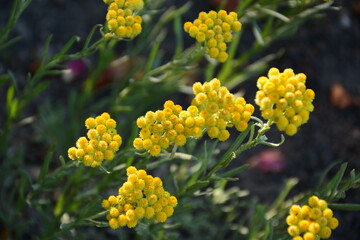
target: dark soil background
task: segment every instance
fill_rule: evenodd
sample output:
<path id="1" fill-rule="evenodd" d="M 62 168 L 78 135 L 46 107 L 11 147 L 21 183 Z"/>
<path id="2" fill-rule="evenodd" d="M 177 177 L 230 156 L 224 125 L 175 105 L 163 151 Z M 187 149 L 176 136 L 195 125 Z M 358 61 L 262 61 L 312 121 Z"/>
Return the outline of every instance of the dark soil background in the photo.
<path id="1" fill-rule="evenodd" d="M 265 173 L 256 168 L 251 169 L 240 176 L 239 184 L 241 188 L 250 189 L 251 193 L 258 196 L 262 200 L 274 199 L 281 189 L 286 178 L 297 177 L 299 181 L 292 194 L 314 187 L 322 171 L 334 161 L 348 162 L 348 174 L 351 169 L 360 170 L 360 0 L 344 0 L 335 3 L 342 8 L 337 11 L 330 11 L 322 18 L 312 19 L 300 27 L 296 34 L 286 39 L 275 43 L 273 47 L 282 48 L 286 50 L 283 56 L 271 64 L 281 70 L 289 67 L 294 69 L 296 73 L 304 72 L 308 77 L 307 86 L 315 91 L 316 97 L 314 102 L 315 108 L 308 123 L 302 127 L 298 134 L 292 137 L 286 137 L 285 143 L 279 148 L 284 157 L 286 165 L 284 169 L 275 173 Z M 0 57 L 0 71 L 11 69 L 20 80 L 25 81 L 26 73 L 34 70 L 41 55 L 45 40 L 49 34 L 54 34 L 50 49 L 50 54 L 56 53 L 73 35 L 77 35 L 84 39 L 95 24 L 103 23 L 106 12 L 106 7 L 101 0 L 80 0 L 76 1 L 64 0 L 34 0 L 16 25 L 12 36 L 22 36 L 21 43 L 12 48 Z M 336 211 L 335 215 L 339 218 L 340 226 L 333 234 L 332 239 L 360 240 L 360 212 L 354 212 Z M 2 0 L 0 4 L 0 27 L 6 22 L 12 2 L 11 0 Z M 247 99 L 253 98 L 255 94 L 255 78 L 240 86 L 245 89 Z M 268 148 L 260 146 L 246 153 L 238 161 L 247 161 Z M 341 202 L 360 203 L 359 189 L 348 191 L 347 198 Z M 194 1 L 194 11 L 207 10 L 211 8 L 207 1 Z M 36 103 L 31 106 L 32 111 L 36 111 Z M 274 141 L 278 141 L 278 135 L 274 134 Z M 188 15 L 198 15 L 191 11 Z M 337 173 L 335 168 L 330 174 Z M 79 43 L 79 49 L 83 43 Z"/>

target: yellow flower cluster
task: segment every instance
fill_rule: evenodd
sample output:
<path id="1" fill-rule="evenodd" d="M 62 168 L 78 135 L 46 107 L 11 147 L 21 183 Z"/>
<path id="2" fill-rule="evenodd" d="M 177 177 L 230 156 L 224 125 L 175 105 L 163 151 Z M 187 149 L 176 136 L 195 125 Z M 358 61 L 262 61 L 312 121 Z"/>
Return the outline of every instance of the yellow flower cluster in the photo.
<path id="1" fill-rule="evenodd" d="M 226 128 L 235 126 L 238 131 L 244 131 L 248 126 L 248 122 L 254 110 L 253 105 L 249 104 L 241 97 L 236 98 L 230 93 L 226 87 L 222 86 L 218 79 L 214 79 L 203 84 L 199 82 L 194 83 L 193 90 L 195 97 L 192 101 L 192 105 L 183 111 L 181 105 L 176 105 L 171 101 L 166 101 L 163 110 L 159 110 L 155 112 L 149 111 L 143 116 L 137 118 L 137 126 L 141 129 L 139 133 L 139 137 L 134 139 L 133 144 L 137 150 L 145 149 L 153 156 L 158 156 L 162 149 L 167 149 L 172 143 L 182 147 L 189 138 L 201 138 L 206 129 L 210 138 L 216 138 L 221 141 L 225 141 L 229 138 L 230 134 Z"/>
<path id="2" fill-rule="evenodd" d="M 271 68 L 268 73 L 268 77 L 263 76 L 257 79 L 257 86 L 259 89 L 256 94 L 255 103 L 260 106 L 263 118 L 274 121 L 280 131 L 285 131 L 286 134 L 291 136 L 295 134 L 300 126 L 308 121 L 309 117 L 309 113 L 313 111 L 314 107 L 312 103 L 315 96 L 314 90 L 306 89 L 305 80 L 306 82 L 306 75 L 302 73 L 294 74 L 293 70 L 289 68 L 284 70 L 282 73 L 276 68 Z"/>
<path id="3" fill-rule="evenodd" d="M 224 62 L 228 59 L 228 54 L 226 53 L 227 47 L 227 43 L 231 42 L 232 38 L 232 32 L 237 32 L 241 30 L 242 24 L 237 20 L 238 16 L 235 12 L 230 12 L 229 14 L 224 10 L 220 10 L 219 12 L 211 11 L 207 13 L 203 12 L 200 12 L 197 19 L 192 22 L 186 22 L 184 25 L 184 29 L 191 37 L 195 38 L 199 43 L 205 42 L 205 48 L 210 57 L 215 59 L 220 62 Z"/>
<path id="4" fill-rule="evenodd" d="M 216 138 L 222 141 L 229 139 L 230 133 L 226 128 L 235 126 L 238 131 L 244 131 L 248 126 L 248 122 L 254 111 L 254 106 L 246 103 L 245 99 L 242 97 L 236 97 L 228 91 L 226 87 L 222 86 L 218 79 L 215 78 L 208 82 L 203 83 L 197 82 L 193 85 L 193 90 L 195 97 L 192 102 L 193 105 L 198 107 L 200 112 L 199 115 L 205 119 L 205 127 L 207 128 L 207 132 L 210 138 Z"/>
<path id="5" fill-rule="evenodd" d="M 326 239 L 330 237 L 333 230 L 338 227 L 339 223 L 337 218 L 333 217 L 333 212 L 328 206 L 326 201 L 318 198 L 317 196 L 311 196 L 308 200 L 308 205 L 298 206 L 300 205 L 292 205 L 290 209 L 290 213 L 286 219 L 287 224 L 289 225 L 288 229 L 288 233 L 293 237 L 292 240 L 305 240 Z"/>
<path id="6" fill-rule="evenodd" d="M 142 17 L 134 14 L 135 12 L 140 10 L 143 8 L 144 4 L 143 0 L 104 0 L 105 3 L 109 5 L 108 10 L 106 17 L 107 25 L 110 32 L 104 36 L 107 37 L 129 38 L 131 39 L 137 36 L 143 30 L 141 25 L 142 21 Z"/>
<path id="7" fill-rule="evenodd" d="M 163 110 L 159 110 L 155 112 L 149 111 L 144 116 L 137 118 L 137 126 L 142 129 L 139 133 L 139 137 L 134 140 L 133 144 L 135 148 L 139 150 L 143 149 L 148 150 L 151 155 L 155 156 L 159 155 L 162 149 L 168 148 L 170 144 L 174 143 L 179 146 L 183 146 L 187 141 L 188 138 L 192 137 L 197 139 L 201 137 L 205 121 L 202 117 L 198 116 L 198 111 L 197 107 L 193 106 L 188 107 L 187 110 L 182 110 L 181 105 L 175 105 L 174 102 L 169 100 L 165 102 Z"/>
<path id="8" fill-rule="evenodd" d="M 119 196 L 111 196 L 107 199 L 102 201 L 102 207 L 108 211 L 107 218 L 110 227 L 114 229 L 125 226 L 132 228 L 136 226 L 140 220 L 144 218 L 151 219 L 155 219 L 159 222 L 164 222 L 172 215 L 177 204 L 177 198 L 164 190 L 161 179 L 147 174 L 145 170 L 137 170 L 135 167 L 131 166 L 127 168 L 127 180 L 119 190 Z"/>
<path id="9" fill-rule="evenodd" d="M 82 161 L 85 166 L 95 167 L 101 164 L 104 160 L 111 161 L 114 157 L 114 153 L 118 150 L 122 143 L 122 139 L 120 135 L 116 132 L 116 121 L 113 119 L 111 119 L 109 114 L 106 112 L 94 118 L 91 117 L 85 120 L 85 125 L 88 130 L 87 137 L 80 137 L 76 143 L 76 147 L 72 147 L 68 149 L 68 155 L 70 159 L 74 160 L 78 160 Z"/>

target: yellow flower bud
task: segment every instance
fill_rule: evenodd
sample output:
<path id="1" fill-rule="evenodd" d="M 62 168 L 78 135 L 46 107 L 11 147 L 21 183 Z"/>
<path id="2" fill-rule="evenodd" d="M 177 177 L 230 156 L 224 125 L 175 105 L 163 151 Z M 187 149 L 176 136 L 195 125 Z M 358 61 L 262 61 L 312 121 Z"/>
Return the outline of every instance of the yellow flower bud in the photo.
<path id="1" fill-rule="evenodd" d="M 300 232 L 304 232 L 308 230 L 310 223 L 308 220 L 301 220 L 298 224 L 300 231 Z"/>
<path id="2" fill-rule="evenodd" d="M 315 235 L 314 234 L 310 232 L 306 232 L 303 237 L 304 239 L 305 240 L 315 240 Z"/>
<path id="3" fill-rule="evenodd" d="M 146 207 L 145 212 L 145 216 L 144 214 L 145 218 L 149 219 L 153 217 L 155 213 L 155 211 L 153 207 Z"/>
<path id="4" fill-rule="evenodd" d="M 339 222 L 337 218 L 333 217 L 329 219 L 328 226 L 333 230 L 337 228 L 339 224 Z"/>
<path id="5" fill-rule="evenodd" d="M 127 218 L 125 214 L 121 214 L 118 218 L 118 222 L 120 226 L 126 226 L 128 222 Z"/>
<path id="6" fill-rule="evenodd" d="M 153 145 L 150 150 L 150 152 L 149 150 L 151 156 L 157 156 L 159 155 L 161 151 L 161 147 L 158 145 Z"/>
<path id="7" fill-rule="evenodd" d="M 111 218 L 109 221 L 109 226 L 113 229 L 117 229 L 119 226 L 119 224 L 116 218 Z"/>
<path id="8" fill-rule="evenodd" d="M 298 222 L 298 217 L 294 215 L 289 215 L 286 219 L 286 223 L 289 225 L 296 225 Z"/>
<path id="9" fill-rule="evenodd" d="M 321 228 L 321 229 L 319 233 L 320 238 L 326 239 L 330 237 L 332 232 L 332 230 L 328 227 L 325 227 Z"/>
<path id="10" fill-rule="evenodd" d="M 85 122 L 85 125 L 87 129 L 91 129 L 96 128 L 97 124 L 94 118 L 87 118 Z"/>
<path id="11" fill-rule="evenodd" d="M 290 226 L 289 226 L 287 230 L 289 234 L 289 235 L 295 237 L 293 236 L 298 236 L 300 232 L 298 227 L 294 225 Z"/>
<path id="12" fill-rule="evenodd" d="M 161 222 L 165 222 L 167 218 L 167 216 L 165 212 L 157 212 L 156 215 L 156 217 L 155 217 L 157 221 Z"/>
<path id="13" fill-rule="evenodd" d="M 310 224 L 308 229 L 309 231 L 310 232 L 314 234 L 316 234 L 320 231 L 320 227 L 319 223 L 315 222 L 313 222 L 311 223 Z"/>
<path id="14" fill-rule="evenodd" d="M 318 205 L 319 198 L 316 196 L 312 196 L 308 199 L 308 203 L 310 207 L 317 207 Z"/>

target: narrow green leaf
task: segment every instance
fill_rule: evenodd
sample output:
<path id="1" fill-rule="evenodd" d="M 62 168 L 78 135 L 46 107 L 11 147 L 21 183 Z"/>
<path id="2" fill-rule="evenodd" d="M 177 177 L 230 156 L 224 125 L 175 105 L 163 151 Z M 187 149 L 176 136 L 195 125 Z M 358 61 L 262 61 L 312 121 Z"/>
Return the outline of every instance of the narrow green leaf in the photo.
<path id="1" fill-rule="evenodd" d="M 45 65 L 45 63 L 47 59 L 48 50 L 53 36 L 51 33 L 47 38 L 44 44 L 44 48 L 43 53 L 41 58 L 40 67 L 38 71 L 40 71 Z"/>
<path id="2" fill-rule="evenodd" d="M 30 88 L 32 89 L 26 88 L 27 93 L 26 91 L 27 95 L 25 100 L 26 102 L 25 104 L 29 101 L 34 97 L 41 93 L 44 90 L 48 87 L 49 83 L 49 82 L 45 81 L 47 82 L 42 82 L 38 84 L 35 88 Z"/>
<path id="3" fill-rule="evenodd" d="M 207 185 L 211 182 L 207 180 L 205 181 L 199 181 L 190 186 L 186 188 L 186 193 L 189 194 L 194 192 L 202 188 L 207 186 Z"/>
<path id="4" fill-rule="evenodd" d="M 19 101 L 16 99 L 14 99 L 11 104 L 9 111 L 8 115 L 9 114 L 8 118 L 9 117 L 11 119 L 15 118 L 18 112 L 18 107 L 19 103 L 18 105 Z"/>
<path id="5" fill-rule="evenodd" d="M 236 156 L 235 152 L 240 146 L 241 145 L 248 134 L 250 130 L 253 126 L 253 124 L 250 124 L 248 128 L 243 132 L 240 134 L 239 135 L 230 147 L 225 153 L 219 161 L 213 166 L 209 172 L 204 178 L 205 180 L 211 178 L 211 177 L 216 171 L 222 167 L 226 167 Z"/>
<path id="6" fill-rule="evenodd" d="M 19 36 L 14 38 L 10 40 L 9 40 L 3 44 L 1 45 L 0 46 L 0 51 L 3 51 L 1 50 L 5 49 L 14 44 L 20 40 L 21 40 L 22 37 Z"/>
<path id="7" fill-rule="evenodd" d="M 347 163 L 343 163 L 340 167 L 339 171 L 338 171 L 328 184 L 324 189 L 323 192 L 326 194 L 329 190 L 330 192 L 328 199 L 329 198 L 331 201 L 333 198 L 335 193 L 337 192 L 338 188 L 339 185 L 344 175 L 347 165 Z"/>
<path id="8" fill-rule="evenodd" d="M 44 181 L 49 169 L 49 165 L 53 155 L 54 151 L 54 147 L 51 147 L 51 148 L 48 152 L 44 159 L 44 161 L 40 171 L 39 178 L 39 182 L 41 182 L 39 183 L 44 182 Z"/>
<path id="9" fill-rule="evenodd" d="M 60 51 L 59 53 L 52 57 L 49 61 L 49 62 L 53 62 L 53 61 L 57 62 L 62 61 L 62 57 L 65 53 L 69 51 L 69 50 L 73 45 L 75 43 L 80 41 L 80 37 L 76 36 L 73 36 L 64 46 Z"/>
<path id="10" fill-rule="evenodd" d="M 205 70 L 205 79 L 210 79 L 214 78 L 214 74 L 216 69 L 217 64 L 212 62 L 209 62 L 208 65 Z"/>
<path id="11" fill-rule="evenodd" d="M 78 218 L 79 220 L 82 219 L 92 217 L 87 215 L 90 213 L 91 215 L 93 211 L 92 210 L 97 208 L 94 206 L 99 205 L 99 207 L 101 202 L 101 198 L 102 197 L 98 196 L 88 204 L 82 208 L 81 212 Z"/>
<path id="12" fill-rule="evenodd" d="M 53 213 L 56 217 L 60 215 L 63 211 L 64 206 L 65 198 L 64 192 L 63 191 L 57 199 L 57 201 L 55 205 Z"/>
<path id="13" fill-rule="evenodd" d="M 182 16 L 178 15 L 174 18 L 173 24 L 174 28 L 175 38 L 176 43 L 175 46 L 176 46 L 175 51 L 175 56 L 183 52 L 183 40 L 184 42 L 183 34 L 183 30 L 182 26 L 183 22 L 182 23 L 181 17 Z"/>
<path id="14" fill-rule="evenodd" d="M 212 182 L 216 182 L 221 180 L 226 181 L 235 181 L 239 180 L 239 178 L 223 177 L 219 175 L 219 176 L 214 174 L 209 180 Z"/>
<path id="15" fill-rule="evenodd" d="M 7 72 L 9 76 L 11 81 L 12 81 L 12 84 L 15 88 L 16 92 L 19 92 L 19 90 L 16 77 L 15 76 L 12 71 L 9 71 Z"/>
<path id="16" fill-rule="evenodd" d="M 259 25 L 258 26 L 257 22 L 253 21 L 252 23 L 252 27 L 253 33 L 257 42 L 262 46 L 266 45 L 265 44 L 265 42 L 262 36 L 262 35 Z"/>
<path id="17" fill-rule="evenodd" d="M 269 214 L 271 218 L 270 212 L 277 212 L 274 210 L 281 208 L 281 207 L 289 193 L 298 183 L 300 181 L 296 178 L 290 178 L 286 180 L 285 185 L 282 189 L 282 190 L 278 196 L 269 209 Z"/>
<path id="18" fill-rule="evenodd" d="M 160 45 L 160 41 L 156 41 L 154 44 L 154 45 L 151 50 L 150 55 L 149 54 L 148 60 L 145 67 L 144 72 L 146 73 L 152 69 L 155 58 L 157 55 Z"/>
<path id="19" fill-rule="evenodd" d="M 340 161 L 337 161 L 330 164 L 330 165 L 326 167 L 324 171 L 322 173 L 319 179 L 318 183 L 316 187 L 316 189 L 320 189 L 322 184 L 323 184 L 324 180 L 325 180 L 326 176 L 332 168 L 336 165 L 340 163 Z"/>
<path id="20" fill-rule="evenodd" d="M 250 123 L 247 129 L 243 132 L 239 134 L 239 135 L 230 147 L 225 153 L 221 159 L 220 158 L 220 162 L 227 158 L 231 156 L 236 149 L 238 149 L 243 142 L 250 131 L 250 130 L 253 126 L 252 125 L 254 124 Z"/>
<path id="21" fill-rule="evenodd" d="M 66 163 L 66 162 L 63 156 L 59 156 L 59 159 L 62 167 L 65 167 Z"/>
<path id="22" fill-rule="evenodd" d="M 351 184 L 354 184 L 356 181 L 356 176 L 355 169 L 352 169 L 350 173 Z"/>
<path id="23" fill-rule="evenodd" d="M 267 240 L 272 240 L 273 238 L 273 234 L 274 230 L 273 221 L 271 218 L 267 223 L 265 229 L 264 237 L 262 237 L 262 239 Z"/>
<path id="24" fill-rule="evenodd" d="M 10 110 L 12 102 L 13 102 L 15 91 L 15 89 L 13 85 L 11 85 L 8 89 L 7 93 L 6 102 L 7 107 L 8 111 Z"/>
<path id="25" fill-rule="evenodd" d="M 86 39 L 83 49 L 87 49 L 89 46 L 92 38 L 94 34 L 96 29 L 98 28 L 102 28 L 103 26 L 100 24 L 98 24 L 94 26 L 91 30 L 89 34 Z"/>
<path id="26" fill-rule="evenodd" d="M 290 22 L 290 19 L 284 15 L 278 12 L 271 9 L 266 8 L 262 7 L 259 7 L 259 10 L 267 14 L 275 17 L 287 23 Z"/>
<path id="27" fill-rule="evenodd" d="M 20 1 L 18 0 L 14 0 L 13 3 L 11 10 L 9 19 L 6 25 L 3 29 L 0 30 L 0 45 L 6 41 L 10 32 L 13 28 L 15 24 L 21 15 L 23 11 L 27 8 L 31 1 L 32 0 L 24 0 Z"/>
<path id="28" fill-rule="evenodd" d="M 342 210 L 349 211 L 360 211 L 360 204 L 356 204 L 344 203 L 345 204 L 341 203 L 333 203 L 328 206 L 332 209 Z"/>
<path id="29" fill-rule="evenodd" d="M 250 4 L 255 0 L 241 0 L 243 1 L 239 1 L 238 8 L 236 12 L 238 13 L 242 13 L 242 14 L 244 13 L 246 8 L 249 8 L 247 7 L 251 5 Z"/>
<path id="30" fill-rule="evenodd" d="M 297 17 L 302 18 L 307 18 L 311 16 L 314 16 L 316 13 L 330 8 L 331 9 L 339 9 L 331 6 L 333 3 L 333 1 L 328 1 L 313 7 L 305 9 L 305 10 L 297 15 Z"/>
<path id="31" fill-rule="evenodd" d="M 109 226 L 108 222 L 99 221 L 91 220 L 93 219 L 88 219 L 86 220 L 92 223 L 97 227 L 107 227 Z"/>
<path id="32" fill-rule="evenodd" d="M 241 166 L 234 169 L 233 169 L 221 174 L 219 174 L 219 177 L 224 178 L 228 178 L 240 173 L 241 172 L 245 170 L 249 167 L 249 164 L 245 164 Z"/>

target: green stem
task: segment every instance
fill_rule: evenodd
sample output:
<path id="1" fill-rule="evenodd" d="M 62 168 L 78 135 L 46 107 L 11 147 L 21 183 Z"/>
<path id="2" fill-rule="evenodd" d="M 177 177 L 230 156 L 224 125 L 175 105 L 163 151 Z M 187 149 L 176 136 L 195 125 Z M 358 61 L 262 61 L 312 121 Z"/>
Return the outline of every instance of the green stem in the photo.
<path id="1" fill-rule="evenodd" d="M 214 174 L 221 168 L 224 168 L 229 165 L 231 161 L 244 151 L 256 146 L 256 145 L 261 144 L 272 146 L 278 146 L 284 142 L 284 138 L 283 135 L 280 143 L 275 143 L 267 142 L 267 138 L 265 134 L 270 128 L 273 123 L 270 119 L 267 123 L 263 123 L 259 118 L 253 117 L 251 118 L 257 122 L 255 123 L 250 123 L 249 127 L 243 132 L 242 132 L 229 149 L 223 156 L 211 169 L 204 177 L 200 178 L 197 182 L 186 187 L 183 192 L 191 188 L 197 184 L 201 182 L 205 184 L 207 181 L 209 184 L 209 181 Z M 255 127 L 258 125 L 259 129 L 256 136 L 254 139 Z M 249 139 L 244 145 L 242 143 L 249 134 Z"/>
<path id="2" fill-rule="evenodd" d="M 150 71 L 144 76 L 144 79 L 146 79 L 167 71 L 168 70 L 172 68 L 178 68 L 186 66 L 195 61 L 199 56 L 203 55 L 205 50 L 204 49 L 201 45 L 197 45 L 193 48 L 189 50 L 191 51 L 185 52 L 185 54 L 184 55 L 174 59 L 170 62 L 169 62 Z"/>

